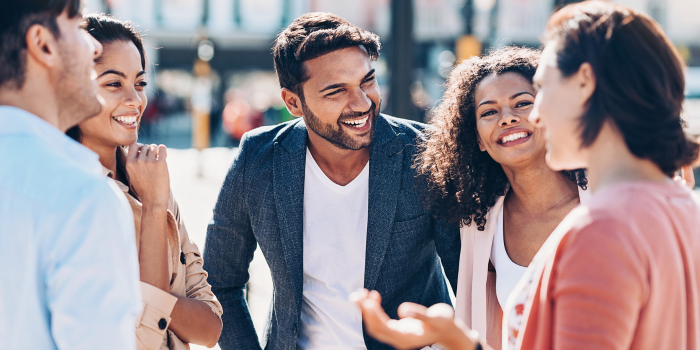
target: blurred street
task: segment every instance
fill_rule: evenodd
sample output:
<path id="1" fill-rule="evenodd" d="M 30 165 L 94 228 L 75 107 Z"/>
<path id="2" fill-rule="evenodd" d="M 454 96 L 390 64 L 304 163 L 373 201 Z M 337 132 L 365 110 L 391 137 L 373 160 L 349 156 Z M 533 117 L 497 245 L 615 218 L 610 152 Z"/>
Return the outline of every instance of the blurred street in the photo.
<path id="1" fill-rule="evenodd" d="M 168 161 L 172 191 L 179 204 L 189 235 L 203 252 L 207 225 L 212 216 L 212 211 L 225 176 L 238 150 L 237 148 L 209 148 L 200 153 L 194 149 L 168 149 Z M 273 288 L 269 269 L 260 251 L 258 249 L 250 267 L 251 280 L 249 284 L 249 292 L 248 299 L 253 321 L 258 334 L 261 334 L 267 317 Z M 191 350 L 202 350 L 207 348 L 191 344 Z M 204 177 L 197 177 L 198 170 L 202 170 Z M 219 349 L 218 345 L 213 349 Z"/>

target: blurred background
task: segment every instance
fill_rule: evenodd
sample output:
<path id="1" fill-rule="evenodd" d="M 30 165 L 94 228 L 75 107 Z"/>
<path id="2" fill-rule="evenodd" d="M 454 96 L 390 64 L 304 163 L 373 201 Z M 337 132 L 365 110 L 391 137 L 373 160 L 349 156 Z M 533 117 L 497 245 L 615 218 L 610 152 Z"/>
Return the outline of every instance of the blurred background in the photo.
<path id="1" fill-rule="evenodd" d="M 140 141 L 146 143 L 162 143 L 169 147 L 169 165 L 173 189 L 192 239 L 203 249 L 206 227 L 226 172 L 236 154 L 238 142 L 243 133 L 259 126 L 275 124 L 292 119 L 279 97 L 279 86 L 273 71 L 271 48 L 275 35 L 303 13 L 317 11 L 332 12 L 358 26 L 379 34 L 384 48 L 375 66 L 383 98 L 382 112 L 403 118 L 426 121 L 426 111 L 440 99 L 445 79 L 456 62 L 500 46 L 515 44 L 539 48 L 548 17 L 558 8 L 574 1 L 560 0 L 85 0 L 87 13 L 104 12 L 134 23 L 144 35 L 150 63 L 148 96 L 149 103 L 141 122 Z M 648 13 L 661 24 L 688 64 L 686 102 L 684 114 L 690 134 L 700 134 L 700 0 L 617 0 L 616 2 Z M 265 260 L 258 249 L 251 266 L 248 299 L 255 326 L 261 335 L 268 314 L 272 285 Z"/>

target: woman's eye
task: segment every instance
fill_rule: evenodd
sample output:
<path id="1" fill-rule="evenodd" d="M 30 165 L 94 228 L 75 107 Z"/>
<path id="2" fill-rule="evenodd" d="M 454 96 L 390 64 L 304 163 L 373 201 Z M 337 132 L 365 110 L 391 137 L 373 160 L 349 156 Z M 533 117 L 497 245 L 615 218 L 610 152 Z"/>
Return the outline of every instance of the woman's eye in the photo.
<path id="1" fill-rule="evenodd" d="M 482 119 L 484 117 L 486 117 L 497 113 L 495 112 L 497 111 L 490 110 L 488 111 L 487 111 L 481 114 Z"/>
<path id="2" fill-rule="evenodd" d="M 120 82 L 112 82 L 114 83 L 110 83 L 106 84 L 106 86 L 115 87 L 120 87 L 122 86 Z"/>
<path id="3" fill-rule="evenodd" d="M 141 87 L 145 87 L 149 84 L 145 81 L 143 81 L 138 83 L 137 82 L 136 86 Z"/>
<path id="4" fill-rule="evenodd" d="M 533 104 L 532 102 L 528 101 L 522 101 L 516 104 L 516 108 L 518 108 L 528 106 Z"/>

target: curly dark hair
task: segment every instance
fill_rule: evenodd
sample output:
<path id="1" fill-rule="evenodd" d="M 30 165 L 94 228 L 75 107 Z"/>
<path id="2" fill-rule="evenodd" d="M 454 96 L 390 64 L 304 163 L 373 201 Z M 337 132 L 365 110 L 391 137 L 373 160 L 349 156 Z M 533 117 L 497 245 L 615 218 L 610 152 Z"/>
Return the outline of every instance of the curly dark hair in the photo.
<path id="1" fill-rule="evenodd" d="M 424 187 L 425 203 L 433 212 L 436 218 L 452 223 L 470 226 L 472 221 L 476 223 L 478 230 L 483 231 L 486 223 L 486 215 L 499 197 L 504 195 L 510 185 L 502 167 L 487 152 L 483 152 L 479 149 L 476 121 L 475 93 L 480 82 L 486 77 L 511 72 L 519 74 L 531 83 L 536 70 L 541 51 L 535 49 L 515 47 L 503 47 L 483 57 L 475 57 L 463 61 L 453 69 L 446 83 L 446 90 L 440 103 L 430 113 L 432 127 L 427 132 L 426 138 L 419 142 L 419 148 L 414 165 L 421 179 L 428 184 Z M 587 186 L 587 180 L 583 169 L 560 172 L 568 179 L 575 182 L 584 190 Z"/>

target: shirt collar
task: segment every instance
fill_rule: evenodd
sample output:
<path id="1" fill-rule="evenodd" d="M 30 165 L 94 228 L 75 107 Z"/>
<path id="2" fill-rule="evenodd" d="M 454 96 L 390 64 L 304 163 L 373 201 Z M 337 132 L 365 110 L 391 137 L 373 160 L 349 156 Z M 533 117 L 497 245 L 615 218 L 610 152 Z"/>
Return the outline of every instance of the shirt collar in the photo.
<path id="1" fill-rule="evenodd" d="M 21 109 L 10 106 L 0 106 L 0 136 L 1 137 L 12 135 L 25 135 L 36 136 L 46 143 L 53 150 L 74 161 L 82 168 L 87 171 L 98 174 L 100 173 L 100 167 L 98 155 L 69 137 L 53 126 L 44 120 L 33 114 Z"/>

